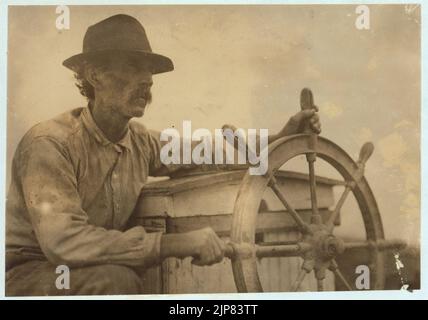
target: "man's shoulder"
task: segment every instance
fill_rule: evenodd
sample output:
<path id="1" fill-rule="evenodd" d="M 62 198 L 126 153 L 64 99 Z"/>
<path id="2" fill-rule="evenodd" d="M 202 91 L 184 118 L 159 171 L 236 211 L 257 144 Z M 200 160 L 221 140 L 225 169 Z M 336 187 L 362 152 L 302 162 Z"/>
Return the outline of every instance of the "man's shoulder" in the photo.
<path id="1" fill-rule="evenodd" d="M 149 143 L 149 144 L 153 142 L 153 140 L 158 141 L 160 138 L 160 132 L 156 130 L 150 129 L 149 129 L 143 124 L 132 119 L 129 123 L 129 127 L 131 131 L 132 135 L 134 135 L 135 139 L 139 140 L 143 143 Z"/>
<path id="2" fill-rule="evenodd" d="M 145 140 L 145 141 L 150 138 L 154 138 L 157 139 L 159 135 L 159 132 L 155 130 L 149 129 L 143 124 L 132 119 L 129 123 L 129 127 L 131 131 L 131 132 L 136 138 Z"/>
<path id="3" fill-rule="evenodd" d="M 149 130 L 147 129 L 145 125 L 137 121 L 133 120 L 132 119 L 129 123 L 129 127 L 132 133 L 134 133 L 138 135 L 144 135 L 148 134 Z"/>
<path id="4" fill-rule="evenodd" d="M 33 126 L 24 136 L 21 142 L 22 145 L 26 145 L 33 142 L 34 140 L 42 138 L 53 140 L 61 144 L 65 144 L 71 135 L 78 131 L 81 127 L 80 115 L 84 108 L 76 108 L 58 115 L 48 120 L 43 121 Z"/>

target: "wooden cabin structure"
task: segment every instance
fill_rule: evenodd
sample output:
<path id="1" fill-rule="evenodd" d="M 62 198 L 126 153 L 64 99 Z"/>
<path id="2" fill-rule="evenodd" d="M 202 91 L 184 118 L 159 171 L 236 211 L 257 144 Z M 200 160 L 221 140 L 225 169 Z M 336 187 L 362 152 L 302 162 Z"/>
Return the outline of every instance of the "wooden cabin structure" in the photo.
<path id="1" fill-rule="evenodd" d="M 232 216 L 238 189 L 246 170 L 234 170 L 204 174 L 192 175 L 149 183 L 145 186 L 135 210 L 133 223 L 144 226 L 148 232 L 159 231 L 167 233 L 176 233 L 189 231 L 209 226 L 223 239 L 227 241 L 231 230 Z M 169 258 L 164 261 L 161 266 L 152 268 L 145 272 L 143 276 L 145 294 L 211 293 L 236 292 L 230 259 L 225 258 L 221 263 L 202 267 L 191 264 L 191 258 L 181 259 Z M 283 206 L 271 189 L 267 189 L 260 205 L 257 223 L 256 243 L 261 246 L 265 241 L 269 243 L 295 241 L 300 237 L 293 219 L 288 215 Z M 268 292 L 278 292 L 289 291 L 293 281 L 297 277 L 302 260 L 298 257 L 273 257 L 260 259 L 258 263 L 258 270 L 264 290 Z M 309 222 L 311 214 L 311 199 L 308 185 L 309 177 L 305 174 L 287 171 L 278 171 L 276 177 L 280 188 L 289 198 L 292 205 L 304 220 Z M 344 183 L 329 178 L 317 177 L 318 207 L 323 220 L 329 216 L 331 207 L 334 205 L 333 186 Z M 300 288 L 301 291 L 317 291 L 315 277 L 306 277 Z M 325 283 L 325 290 L 334 290 L 334 275 L 328 271 Z"/>

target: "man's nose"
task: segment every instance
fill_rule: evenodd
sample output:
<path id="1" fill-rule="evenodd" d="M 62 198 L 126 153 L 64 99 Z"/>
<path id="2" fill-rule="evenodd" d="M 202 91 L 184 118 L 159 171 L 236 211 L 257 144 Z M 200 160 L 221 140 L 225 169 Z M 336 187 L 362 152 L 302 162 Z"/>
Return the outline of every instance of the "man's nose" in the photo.
<path id="1" fill-rule="evenodd" d="M 142 95 L 146 94 L 149 90 L 150 89 L 145 86 L 141 86 L 139 87 L 138 87 L 137 91 L 139 95 Z"/>
<path id="2" fill-rule="evenodd" d="M 145 96 L 149 96 L 151 95 L 151 91 L 150 88 L 146 88 L 144 89 L 143 89 L 140 91 L 141 95 Z"/>

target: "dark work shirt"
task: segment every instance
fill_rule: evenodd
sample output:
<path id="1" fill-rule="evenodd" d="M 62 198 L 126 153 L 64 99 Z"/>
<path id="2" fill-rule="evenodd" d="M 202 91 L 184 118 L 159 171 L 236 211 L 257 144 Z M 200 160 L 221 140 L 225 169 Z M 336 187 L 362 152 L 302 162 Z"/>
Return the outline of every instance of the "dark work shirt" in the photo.
<path id="1" fill-rule="evenodd" d="M 103 134 L 94 121 L 88 108 L 78 108 L 37 125 L 30 129 L 20 142 L 13 158 L 11 184 L 7 198 L 6 239 L 7 258 L 46 258 L 53 263 L 74 266 L 111 263 L 133 266 L 149 266 L 158 262 L 160 258 L 160 233 L 148 233 L 140 226 L 127 229 L 128 221 L 149 173 L 161 169 L 159 136 L 147 130 L 142 124 L 130 121 L 126 135 L 119 143 L 112 143 Z"/>

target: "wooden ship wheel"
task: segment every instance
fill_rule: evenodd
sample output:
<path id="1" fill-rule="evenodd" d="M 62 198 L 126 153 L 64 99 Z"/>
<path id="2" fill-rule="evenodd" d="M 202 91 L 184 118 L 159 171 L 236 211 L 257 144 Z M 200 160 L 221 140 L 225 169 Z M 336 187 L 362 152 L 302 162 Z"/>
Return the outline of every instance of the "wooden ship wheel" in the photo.
<path id="1" fill-rule="evenodd" d="M 324 291 L 324 281 L 327 270 L 332 271 L 338 281 L 349 290 L 353 290 L 353 285 L 345 279 L 336 258 L 347 250 L 361 248 L 369 249 L 370 255 L 370 289 L 382 289 L 385 281 L 385 271 L 383 251 L 393 249 L 397 250 L 405 247 L 405 242 L 385 240 L 381 217 L 375 198 L 364 175 L 365 164 L 372 154 L 374 147 L 372 143 L 367 143 L 362 146 L 358 160 L 354 161 L 347 153 L 333 142 L 314 133 L 307 127 L 304 134 L 290 136 L 277 140 L 268 146 L 269 168 L 265 175 L 250 175 L 248 171 L 244 176 L 237 195 L 233 213 L 230 240 L 226 254 L 231 260 L 235 284 L 239 292 L 259 292 L 263 291 L 257 268 L 257 260 L 269 257 L 302 257 L 301 269 L 293 283 L 291 291 L 297 291 L 307 275 L 312 274 L 316 279 L 318 291 Z M 267 188 L 271 188 L 286 210 L 291 217 L 302 236 L 294 242 L 278 243 L 258 245 L 256 241 L 256 221 L 263 195 Z M 301 155 L 306 155 L 309 174 L 309 186 L 311 201 L 311 218 L 309 223 L 304 221 L 292 206 L 285 193 L 277 186 L 276 171 L 290 160 Z M 343 177 L 345 189 L 327 220 L 322 218 L 318 210 L 314 164 L 317 158 L 321 158 L 334 168 Z M 354 195 L 363 219 L 366 236 L 366 241 L 347 242 L 335 234 L 335 221 L 350 192 Z M 301 108 L 305 109 L 314 107 L 312 92 L 308 89 L 303 89 L 301 95 Z"/>

